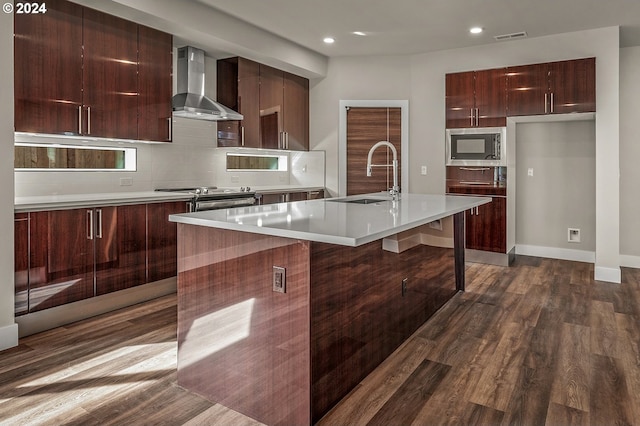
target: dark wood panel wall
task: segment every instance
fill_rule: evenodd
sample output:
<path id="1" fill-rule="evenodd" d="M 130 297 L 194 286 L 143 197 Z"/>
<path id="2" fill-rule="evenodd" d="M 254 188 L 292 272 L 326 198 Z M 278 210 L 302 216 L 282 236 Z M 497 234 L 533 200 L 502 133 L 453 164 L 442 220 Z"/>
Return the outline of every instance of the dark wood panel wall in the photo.
<path id="1" fill-rule="evenodd" d="M 400 186 L 401 166 L 401 108 L 381 108 L 349 107 L 347 114 L 347 195 L 354 195 L 388 190 L 393 184 L 393 173 L 391 168 L 374 168 L 371 178 L 366 176 L 366 166 L 369 149 L 377 142 L 387 140 L 395 146 L 398 153 L 398 181 Z M 373 157 L 373 164 L 391 164 L 392 156 L 390 149 L 384 147 L 376 150 Z"/>

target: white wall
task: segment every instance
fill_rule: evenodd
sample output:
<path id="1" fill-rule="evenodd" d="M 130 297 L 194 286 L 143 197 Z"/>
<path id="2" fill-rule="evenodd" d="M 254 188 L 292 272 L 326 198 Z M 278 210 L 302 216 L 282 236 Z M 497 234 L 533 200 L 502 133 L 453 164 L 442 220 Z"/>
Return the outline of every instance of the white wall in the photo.
<path id="1" fill-rule="evenodd" d="M 405 56 L 391 56 L 387 57 L 362 57 L 334 58 L 330 59 L 326 79 L 311 81 L 310 102 L 310 149 L 326 151 L 326 186 L 330 194 L 334 196 L 338 194 L 339 184 L 338 155 L 338 144 L 339 100 L 409 100 L 411 95 L 409 58 Z"/>
<path id="2" fill-rule="evenodd" d="M 516 244 L 536 247 L 554 255 L 558 248 L 564 251 L 578 251 L 586 253 L 574 253 L 577 259 L 593 259 L 596 246 L 595 195 L 595 121 L 572 121 L 570 122 L 536 123 L 521 123 L 516 126 L 517 135 L 516 160 Z M 567 242 L 567 228 L 580 228 L 581 242 Z M 527 175 L 530 168 L 533 172 L 533 176 Z"/>
<path id="3" fill-rule="evenodd" d="M 311 146 L 327 151 L 327 187 L 336 192 L 338 176 L 336 150 L 338 136 L 337 111 L 339 99 L 410 99 L 410 149 L 409 191 L 423 193 L 443 193 L 445 185 L 444 146 L 444 126 L 445 118 L 444 77 L 446 73 L 596 56 L 597 77 L 596 164 L 596 278 L 614 281 L 619 280 L 619 182 L 616 174 L 610 171 L 619 169 L 619 28 L 612 27 L 551 36 L 504 42 L 470 48 L 443 51 L 412 56 L 348 58 L 331 58 L 326 79 L 312 85 L 311 98 Z M 428 165 L 428 176 L 420 176 L 420 165 Z"/>
<path id="4" fill-rule="evenodd" d="M 620 251 L 622 255 L 622 265 L 640 268 L 640 192 L 638 188 L 640 184 L 640 138 L 639 134 L 640 104 L 640 47 L 631 47 L 620 50 L 620 192 Z"/>
<path id="5" fill-rule="evenodd" d="M 0 145 L 0 200 L 0 235 L 4 236 L 0 240 L 0 350 L 17 345 L 18 333 L 17 326 L 14 322 L 14 274 L 13 215 L 14 190 L 13 183 L 13 162 L 14 158 L 13 135 L 14 98 L 13 93 L 13 61 L 5 58 L 13 58 L 13 14 L 1 13 L 0 18 L 0 55 L 6 59 L 0 62 L 0 74 L 2 78 L 0 85 Z"/>

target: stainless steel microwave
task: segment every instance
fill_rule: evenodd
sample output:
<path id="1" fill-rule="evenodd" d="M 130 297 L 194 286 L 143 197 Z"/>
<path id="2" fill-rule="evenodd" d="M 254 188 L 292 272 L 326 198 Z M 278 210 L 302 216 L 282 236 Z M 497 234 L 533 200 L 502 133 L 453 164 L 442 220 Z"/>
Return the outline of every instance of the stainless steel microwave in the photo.
<path id="1" fill-rule="evenodd" d="M 446 129 L 446 165 L 457 166 L 506 166 L 506 127 L 493 127 L 485 128 Z"/>

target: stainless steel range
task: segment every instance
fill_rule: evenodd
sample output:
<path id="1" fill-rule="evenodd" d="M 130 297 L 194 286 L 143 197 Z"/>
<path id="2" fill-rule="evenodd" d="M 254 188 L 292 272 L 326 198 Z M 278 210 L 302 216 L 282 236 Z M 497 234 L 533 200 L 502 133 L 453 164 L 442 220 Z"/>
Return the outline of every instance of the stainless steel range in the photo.
<path id="1" fill-rule="evenodd" d="M 181 192 L 193 196 L 189 202 L 189 211 L 192 212 L 236 207 L 249 206 L 256 203 L 255 192 L 248 187 L 243 187 L 239 189 L 234 189 L 211 187 L 197 187 L 193 188 L 180 188 L 156 189 L 156 191 L 169 192 Z"/>

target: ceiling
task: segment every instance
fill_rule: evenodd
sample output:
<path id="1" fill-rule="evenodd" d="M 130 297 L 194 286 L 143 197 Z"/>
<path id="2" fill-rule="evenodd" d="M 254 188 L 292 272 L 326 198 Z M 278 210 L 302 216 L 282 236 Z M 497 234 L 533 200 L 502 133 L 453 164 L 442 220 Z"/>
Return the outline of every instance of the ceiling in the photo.
<path id="1" fill-rule="evenodd" d="M 195 0 L 201 3 L 228 14 L 329 57 L 360 55 L 405 55 L 495 43 L 494 36 L 525 31 L 529 38 L 603 27 L 620 26 L 620 47 L 640 46 L 640 0 L 387 0 Z M 468 31 L 471 26 L 481 26 L 485 31 L 479 35 L 471 35 Z M 328 36 L 335 38 L 335 43 L 329 46 L 321 41 Z M 367 36 L 353 35 L 352 31 L 363 31 Z"/>

